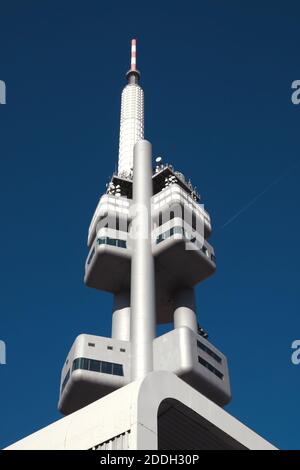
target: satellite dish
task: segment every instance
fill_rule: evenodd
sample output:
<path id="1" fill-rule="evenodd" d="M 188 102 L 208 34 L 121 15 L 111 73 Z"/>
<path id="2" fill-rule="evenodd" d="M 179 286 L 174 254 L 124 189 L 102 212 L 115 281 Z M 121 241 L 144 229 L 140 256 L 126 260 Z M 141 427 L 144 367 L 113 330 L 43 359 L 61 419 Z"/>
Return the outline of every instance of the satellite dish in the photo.
<path id="1" fill-rule="evenodd" d="M 158 157 L 155 159 L 156 163 L 161 163 L 162 161 L 162 157 Z"/>

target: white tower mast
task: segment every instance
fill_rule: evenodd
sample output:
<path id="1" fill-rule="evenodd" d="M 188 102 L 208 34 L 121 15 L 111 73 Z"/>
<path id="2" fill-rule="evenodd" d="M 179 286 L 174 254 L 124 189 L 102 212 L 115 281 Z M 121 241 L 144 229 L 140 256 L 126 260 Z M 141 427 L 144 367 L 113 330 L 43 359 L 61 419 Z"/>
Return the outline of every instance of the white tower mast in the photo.
<path id="1" fill-rule="evenodd" d="M 144 94 L 142 89 L 139 85 L 140 73 L 136 67 L 136 39 L 132 39 L 131 44 L 131 66 L 126 75 L 128 83 L 124 88 L 122 92 L 121 103 L 120 133 L 119 146 L 118 176 L 129 177 L 132 175 L 133 163 L 133 149 L 136 142 L 144 138 Z"/>

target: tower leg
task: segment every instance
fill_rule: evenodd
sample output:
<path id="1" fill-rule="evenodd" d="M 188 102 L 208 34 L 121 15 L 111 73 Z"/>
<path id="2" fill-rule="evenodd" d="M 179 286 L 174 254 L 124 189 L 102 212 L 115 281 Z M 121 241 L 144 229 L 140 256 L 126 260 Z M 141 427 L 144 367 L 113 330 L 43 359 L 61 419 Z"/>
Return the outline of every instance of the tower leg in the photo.
<path id="1" fill-rule="evenodd" d="M 136 380 L 142 378 L 153 370 L 153 340 L 155 336 L 155 285 L 154 262 L 151 243 L 151 228 L 152 223 L 151 214 L 152 180 L 152 148 L 150 143 L 145 140 L 140 140 L 135 144 L 134 151 L 133 192 L 133 221 L 130 235 L 132 242 L 131 281 L 131 353 L 132 361 L 131 365 L 132 375 L 132 380 Z"/>
<path id="2" fill-rule="evenodd" d="M 175 304 L 174 319 L 174 327 L 177 328 L 184 326 L 189 328 L 197 334 L 198 328 L 196 310 L 195 292 L 193 288 L 185 288 L 179 290 L 176 294 L 174 300 Z"/>
<path id="3" fill-rule="evenodd" d="M 130 341 L 130 296 L 129 292 L 121 292 L 114 295 L 113 311 L 112 322 L 112 338 L 124 341 Z"/>

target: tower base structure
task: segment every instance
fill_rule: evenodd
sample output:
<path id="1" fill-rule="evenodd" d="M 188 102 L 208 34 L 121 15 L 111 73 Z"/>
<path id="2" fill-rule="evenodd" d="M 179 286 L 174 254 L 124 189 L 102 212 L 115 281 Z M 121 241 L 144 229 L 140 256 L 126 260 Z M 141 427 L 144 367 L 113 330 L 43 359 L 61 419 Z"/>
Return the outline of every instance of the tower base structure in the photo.
<path id="1" fill-rule="evenodd" d="M 144 378 L 133 382 L 21 440 L 9 446 L 5 450 L 153 450 L 277 450 L 274 446 L 225 411 L 171 372 L 157 371 L 149 374 Z"/>

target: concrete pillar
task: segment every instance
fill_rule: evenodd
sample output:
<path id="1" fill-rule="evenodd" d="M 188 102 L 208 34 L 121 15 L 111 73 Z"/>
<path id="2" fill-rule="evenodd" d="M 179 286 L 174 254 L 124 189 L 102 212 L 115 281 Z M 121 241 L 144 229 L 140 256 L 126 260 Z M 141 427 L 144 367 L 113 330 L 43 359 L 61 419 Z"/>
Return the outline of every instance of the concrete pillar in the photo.
<path id="1" fill-rule="evenodd" d="M 152 146 L 147 140 L 140 140 L 135 144 L 134 151 L 133 182 L 133 188 L 132 225 L 130 233 L 132 246 L 131 277 L 131 360 L 132 380 L 136 380 L 143 377 L 153 370 L 153 340 L 155 336 L 155 324 L 156 320 L 155 309 L 155 282 L 154 261 L 152 253 L 151 236 L 152 221 L 151 216 L 152 178 Z"/>
<path id="2" fill-rule="evenodd" d="M 193 288 L 185 288 L 177 291 L 174 298 L 175 309 L 174 314 L 174 328 L 178 328 L 184 326 L 189 328 L 197 334 L 198 328 L 196 312 L 196 308 L 195 293 Z"/>
<path id="3" fill-rule="evenodd" d="M 130 341 L 130 296 L 129 292 L 121 292 L 114 295 L 113 311 L 112 320 L 112 338 L 125 341 Z"/>

